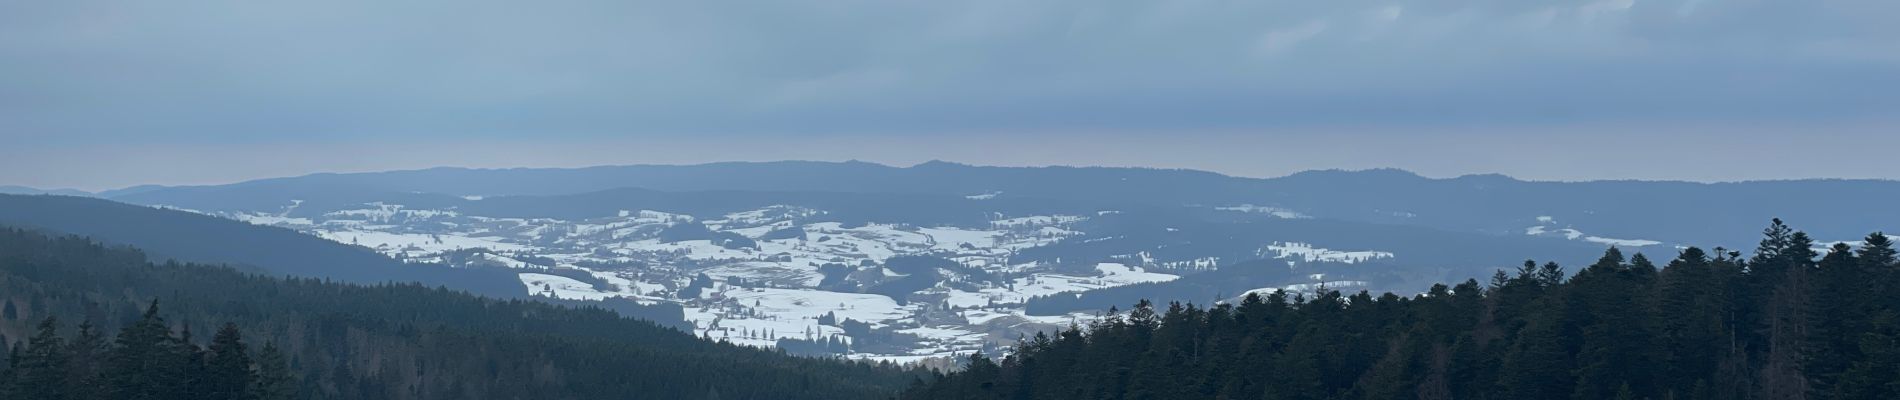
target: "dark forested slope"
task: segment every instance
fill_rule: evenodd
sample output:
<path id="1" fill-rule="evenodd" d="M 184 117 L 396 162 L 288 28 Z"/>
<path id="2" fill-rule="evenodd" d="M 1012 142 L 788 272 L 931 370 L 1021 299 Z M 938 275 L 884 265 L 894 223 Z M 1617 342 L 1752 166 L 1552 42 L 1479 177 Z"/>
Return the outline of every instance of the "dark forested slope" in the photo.
<path id="1" fill-rule="evenodd" d="M 1627 258 L 1615 248 L 1571 277 L 1558 264 L 1526 262 L 1516 274 L 1500 273 L 1487 285 L 1472 280 L 1453 287 L 1439 285 L 1416 297 L 1329 292 L 1248 297 L 1240 303 L 1202 308 L 1172 304 L 1162 311 L 1145 303 L 1082 329 L 1028 339 L 1000 363 L 974 356 L 967 370 L 905 393 L 909 399 L 1739 399 L 1900 399 L 1900 298 L 1890 295 L 1900 288 L 1892 239 L 1880 234 L 1869 235 L 1858 247 L 1838 243 L 1821 252 L 1807 235 L 1775 222 L 1751 257 L 1727 250 L 1684 249 L 1662 269 L 1640 254 Z"/>
<path id="2" fill-rule="evenodd" d="M 28 350 L 37 325 L 51 316 L 66 322 L 55 334 L 77 340 L 76 324 L 87 322 L 98 332 L 111 332 L 149 320 L 148 307 L 156 300 L 167 332 L 144 332 L 145 336 L 175 335 L 183 343 L 207 344 L 203 336 L 231 322 L 251 344 L 270 343 L 287 358 L 297 397 L 355 399 L 594 399 L 617 398 L 684 399 L 799 399 L 885 398 L 916 377 L 894 367 L 790 357 L 776 352 L 702 341 L 687 334 L 594 308 L 576 309 L 527 301 L 486 299 L 444 289 L 409 284 L 361 286 L 306 279 L 281 279 L 212 266 L 173 263 L 153 264 L 138 250 L 105 247 L 77 237 L 50 237 L 32 231 L 0 229 L 0 343 Z M 14 356 L 4 379 L 25 379 L 37 359 L 30 351 Z M 195 369 L 192 357 L 160 357 L 145 369 Z M 185 398 L 204 398 L 203 393 L 169 392 Z"/>
<path id="3" fill-rule="evenodd" d="M 355 283 L 418 282 L 434 286 L 441 285 L 493 297 L 518 297 L 523 295 L 519 280 L 507 272 L 451 269 L 439 266 L 406 264 L 386 257 L 366 248 L 326 240 L 287 229 L 256 225 L 244 222 L 174 210 L 167 210 L 90 198 L 63 196 L 0 195 L 0 224 L 85 236 L 109 243 L 138 247 L 161 259 L 246 266 L 277 275 L 327 279 Z"/>

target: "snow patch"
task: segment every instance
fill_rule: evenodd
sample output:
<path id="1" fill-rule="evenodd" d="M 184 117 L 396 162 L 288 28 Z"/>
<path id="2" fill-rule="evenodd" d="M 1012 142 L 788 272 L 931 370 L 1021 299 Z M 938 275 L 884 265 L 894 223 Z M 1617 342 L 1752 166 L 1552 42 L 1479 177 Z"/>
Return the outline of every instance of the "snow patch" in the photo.
<path id="1" fill-rule="evenodd" d="M 561 299 L 600 300 L 616 297 L 620 297 L 619 294 L 596 291 L 591 284 L 570 278 L 561 276 L 537 273 L 519 273 L 519 278 L 530 294 Z"/>
<path id="2" fill-rule="evenodd" d="M 1630 239 L 1612 238 L 1592 235 L 1588 235 L 1581 231 L 1573 228 L 1561 228 L 1553 229 L 1547 225 L 1537 225 L 1525 228 L 1524 233 L 1529 236 L 1560 236 L 1567 240 L 1582 240 L 1588 242 L 1620 247 L 1643 247 L 1663 244 L 1659 241 L 1642 239 Z M 1554 222 L 1554 218 L 1547 216 L 1539 216 L 1538 221 L 1546 223 Z"/>
<path id="3" fill-rule="evenodd" d="M 1216 210 L 1241 212 L 1246 213 L 1266 214 L 1277 218 L 1290 219 L 1297 219 L 1312 218 L 1309 216 L 1289 209 L 1267 206 L 1258 206 L 1251 204 L 1242 204 L 1240 205 L 1215 207 Z"/>
<path id="4" fill-rule="evenodd" d="M 1381 251 L 1340 251 L 1316 247 L 1311 244 L 1296 242 L 1276 242 L 1264 247 L 1261 252 L 1263 256 L 1270 256 L 1274 258 L 1305 262 L 1331 262 L 1351 264 L 1396 257 L 1393 253 Z"/>

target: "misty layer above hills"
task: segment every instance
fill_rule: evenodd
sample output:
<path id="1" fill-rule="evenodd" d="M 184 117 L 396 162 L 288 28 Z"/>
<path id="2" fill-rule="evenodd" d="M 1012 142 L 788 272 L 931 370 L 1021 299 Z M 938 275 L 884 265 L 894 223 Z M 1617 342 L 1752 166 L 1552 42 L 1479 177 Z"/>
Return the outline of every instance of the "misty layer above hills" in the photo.
<path id="1" fill-rule="evenodd" d="M 787 192 L 830 192 L 957 196 L 996 194 L 995 198 L 1136 206 L 1270 206 L 1320 218 L 1384 224 L 1412 225 L 1497 235 L 1517 234 L 1541 217 L 1551 217 L 1593 234 L 1611 237 L 1638 237 L 1672 243 L 1747 245 L 1751 238 L 1734 232 L 1748 232 L 1768 217 L 1799 221 L 1821 238 L 1851 238 L 1864 232 L 1892 227 L 1874 225 L 1879 221 L 1900 221 L 1900 209 L 1834 204 L 1828 199 L 1900 197 L 1900 182 L 1879 180 L 1802 180 L 1713 183 L 1653 181 L 1531 182 L 1498 175 L 1474 175 L 1443 179 L 1428 178 L 1400 170 L 1312 171 L 1265 179 L 1226 176 L 1205 171 L 1091 167 L 985 167 L 935 161 L 905 168 L 858 162 L 788 162 L 649 165 L 554 169 L 476 169 L 448 168 L 370 173 L 320 174 L 210 186 L 144 187 L 102 193 L 103 197 L 130 203 L 164 205 L 211 211 L 268 211 L 281 209 L 292 200 L 320 203 L 358 203 L 392 198 L 452 202 L 448 197 L 563 196 L 630 188 L 675 192 L 720 191 Z"/>

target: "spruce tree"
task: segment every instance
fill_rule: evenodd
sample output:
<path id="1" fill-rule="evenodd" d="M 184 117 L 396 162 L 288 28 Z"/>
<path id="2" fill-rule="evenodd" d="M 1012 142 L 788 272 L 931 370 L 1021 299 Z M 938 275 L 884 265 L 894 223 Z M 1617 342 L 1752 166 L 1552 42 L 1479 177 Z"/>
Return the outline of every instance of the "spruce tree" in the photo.
<path id="1" fill-rule="evenodd" d="M 1833 388 L 1852 361 L 1859 356 L 1857 347 L 1859 338 L 1855 333 L 1868 330 L 1862 319 L 1879 310 L 1870 304 L 1877 302 L 1877 294 L 1867 290 L 1868 286 L 1863 283 L 1870 275 L 1848 245 L 1838 242 L 1821 261 L 1814 280 L 1815 288 L 1810 308 L 1814 314 L 1808 324 L 1809 333 L 1803 368 L 1807 376 L 1811 378 L 1812 391 L 1818 396 L 1834 392 Z"/>
<path id="2" fill-rule="evenodd" d="M 241 340 L 237 325 L 228 323 L 216 333 L 208 350 L 209 354 L 204 370 L 203 391 L 196 393 L 202 400 L 242 400 L 248 398 L 253 380 L 252 362 L 245 344 Z"/>
<path id="3" fill-rule="evenodd" d="M 177 339 L 159 315 L 158 302 L 154 300 L 139 320 L 121 330 L 115 342 L 110 359 L 107 373 L 111 397 L 115 399 L 136 400 L 165 400 L 180 399 L 184 397 L 188 377 L 183 374 L 186 368 L 185 355 L 178 353 Z"/>
<path id="4" fill-rule="evenodd" d="M 255 378 L 253 384 L 249 386 L 250 392 L 249 398 L 253 400 L 292 400 L 297 398 L 295 394 L 296 384 L 284 355 L 274 343 L 267 342 L 260 350 L 256 359 Z"/>
<path id="5" fill-rule="evenodd" d="M 1892 239 L 1882 232 L 1876 232 L 1866 236 L 1856 254 L 1859 259 L 1870 269 L 1878 269 L 1886 267 L 1892 267 L 1896 261 L 1896 251 Z"/>
<path id="6" fill-rule="evenodd" d="M 1805 233 L 1798 231 L 1789 236 L 1784 248 L 1779 249 L 1779 257 L 1762 258 L 1761 269 L 1750 272 L 1768 275 L 1753 277 L 1769 289 L 1758 326 L 1762 331 L 1762 340 L 1766 350 L 1764 362 L 1756 377 L 1762 396 L 1772 399 L 1802 399 L 1815 388 L 1814 379 L 1804 367 L 1812 366 L 1810 354 L 1813 302 L 1812 242 Z"/>
<path id="7" fill-rule="evenodd" d="M 196 343 L 189 324 L 185 324 L 179 335 L 171 343 L 172 351 L 181 357 L 183 384 L 182 392 L 191 397 L 195 398 L 210 391 L 207 385 L 207 355 Z"/>
<path id="8" fill-rule="evenodd" d="M 1580 324 L 1577 352 L 1576 386 L 1571 397 L 1579 399 L 1602 399 L 1624 391 L 1646 393 L 1648 389 L 1647 381 L 1653 376 L 1653 362 L 1649 356 L 1651 335 L 1648 326 L 1649 316 L 1640 305 L 1640 295 L 1649 289 L 1648 276 L 1624 262 L 1621 252 L 1613 247 L 1596 263 L 1579 272 L 1570 282 L 1565 291 L 1575 324 Z"/>
<path id="9" fill-rule="evenodd" d="M 40 323 L 36 334 L 29 338 L 24 351 L 16 368 L 17 372 L 12 398 L 23 400 L 69 400 L 72 387 L 69 378 L 69 355 L 65 344 L 59 335 L 57 319 L 50 317 Z"/>
<path id="10" fill-rule="evenodd" d="M 1765 267 L 1779 267 L 1771 262 L 1784 259 L 1792 243 L 1794 230 L 1778 218 L 1771 219 L 1771 225 L 1762 232 L 1763 238 L 1759 241 L 1757 249 L 1750 264 Z"/>
<path id="11" fill-rule="evenodd" d="M 1573 389 L 1568 356 L 1562 336 L 1563 323 L 1554 315 L 1541 315 L 1524 328 L 1504 362 L 1501 382 L 1507 390 L 1507 398 L 1520 399 L 1556 399 L 1570 396 Z"/>
<path id="12" fill-rule="evenodd" d="M 1864 265 L 1861 269 L 1869 275 L 1865 279 L 1874 283 L 1866 286 L 1866 290 L 1873 293 L 1890 294 L 1900 290 L 1900 264 L 1897 264 L 1895 247 L 1892 239 L 1882 232 L 1876 232 L 1866 236 L 1855 257 Z M 1900 309 L 1900 296 L 1883 295 L 1876 297 L 1870 306 L 1886 309 Z"/>
<path id="13" fill-rule="evenodd" d="M 75 385 L 72 398 L 76 400 L 103 400 L 108 398 L 104 361 L 110 350 L 110 345 L 103 334 L 89 322 L 82 322 L 78 327 L 77 333 L 74 338 L 68 345 L 71 358 L 71 373 L 68 380 Z"/>
<path id="14" fill-rule="evenodd" d="M 19 369 L 19 361 L 23 352 L 22 346 L 9 346 L 7 358 L 5 365 L 0 367 L 0 398 L 10 399 L 15 398 L 16 394 L 17 373 Z"/>
<path id="15" fill-rule="evenodd" d="M 1857 347 L 1861 354 L 1843 374 L 1839 382 L 1826 397 L 1844 399 L 1885 399 L 1900 398 L 1900 315 L 1890 310 L 1871 318 L 1873 329 L 1859 336 Z"/>
<path id="16" fill-rule="evenodd" d="M 1536 278 L 1541 286 L 1555 286 L 1562 283 L 1566 275 L 1562 267 L 1555 262 L 1548 262 L 1537 269 Z"/>

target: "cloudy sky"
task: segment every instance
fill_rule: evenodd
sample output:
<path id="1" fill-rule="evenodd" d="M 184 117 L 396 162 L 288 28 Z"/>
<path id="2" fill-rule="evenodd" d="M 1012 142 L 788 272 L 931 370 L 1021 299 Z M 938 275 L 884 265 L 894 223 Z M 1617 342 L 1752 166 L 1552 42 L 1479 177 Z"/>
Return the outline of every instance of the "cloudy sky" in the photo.
<path id="1" fill-rule="evenodd" d="M 322 171 L 357 171 L 438 166 L 513 167 L 789 159 L 864 160 L 903 165 L 933 159 L 997 165 L 1126 165 L 1209 169 L 1243 176 L 1272 176 L 1313 168 L 1401 167 L 1436 177 L 1493 171 L 1536 180 L 1621 178 L 1719 180 L 1813 177 L 1900 178 L 1900 27 L 1900 2 L 1889 0 L 1264 0 L 676 1 L 180 1 L 0 0 L 0 184 L 97 189 L 144 183 L 208 183 Z"/>

